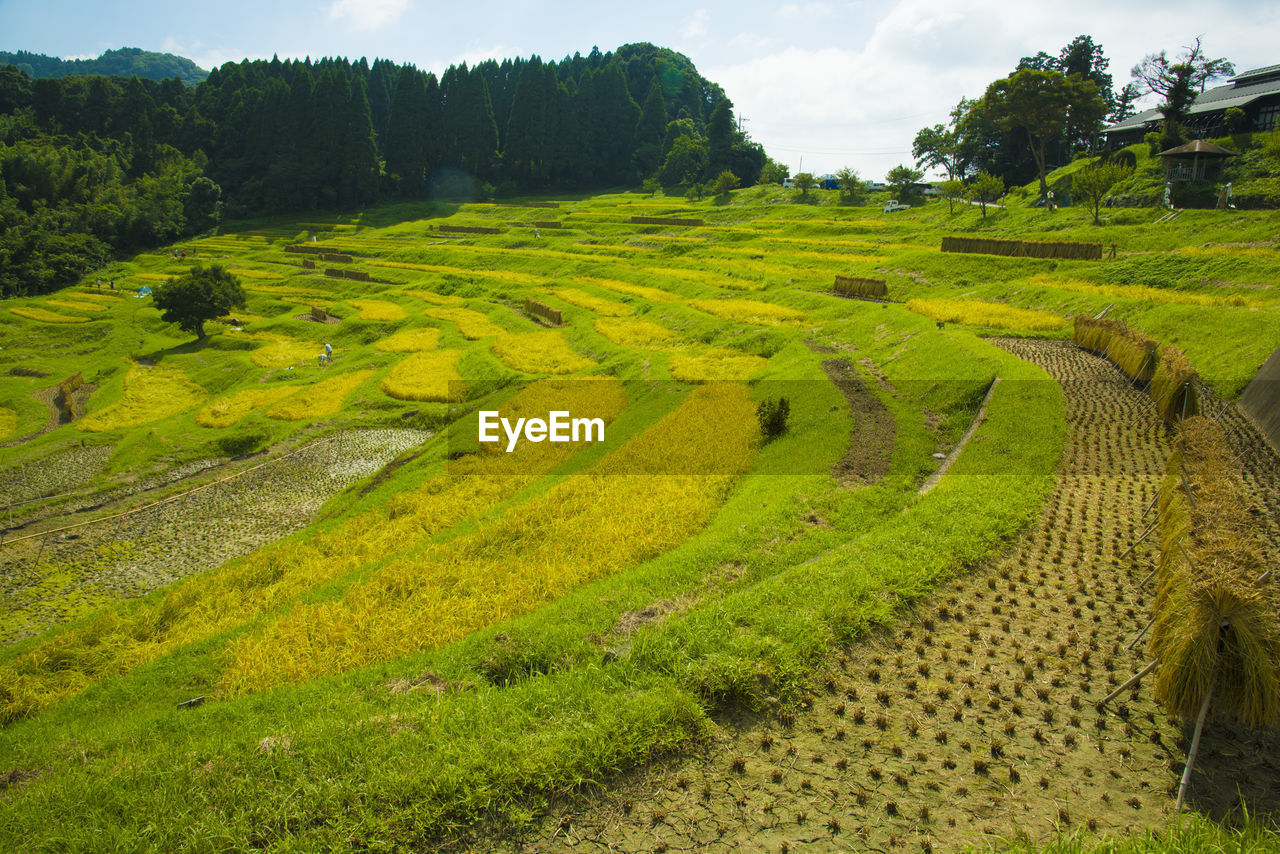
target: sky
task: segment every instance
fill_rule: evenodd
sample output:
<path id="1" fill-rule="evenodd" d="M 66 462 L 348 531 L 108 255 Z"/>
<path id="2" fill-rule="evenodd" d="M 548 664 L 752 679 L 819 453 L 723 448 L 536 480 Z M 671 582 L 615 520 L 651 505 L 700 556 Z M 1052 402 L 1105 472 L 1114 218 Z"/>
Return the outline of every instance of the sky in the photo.
<path id="1" fill-rule="evenodd" d="M 326 0 L 267 2 L 240 0 L 193 4 L 158 0 L 0 0 L 0 50 L 27 50 L 66 58 L 98 56 L 103 50 L 125 46 L 182 54 L 206 69 L 245 58 L 344 56 L 391 59 L 440 74 L 450 64 L 537 54 L 548 60 L 644 40 L 682 53 L 731 97 L 745 132 L 794 172 L 828 173 L 849 165 L 865 179 L 880 180 L 895 164 L 912 163 L 911 144 L 919 128 L 944 122 L 961 97 L 979 97 L 991 81 L 1010 74 L 1020 58 L 1042 51 L 1055 55 L 1077 35 L 1089 34 L 1107 55 L 1117 88 L 1130 79 L 1129 69 L 1147 54 L 1167 49 L 1173 55 L 1199 35 L 1209 56 L 1231 59 L 1239 71 L 1280 63 L 1280 3 L 1251 0 L 1163 0 L 1159 4 L 1088 0 L 1049 4 L 1014 0 L 920 0 L 780 3 L 649 0 L 626 3 L 490 0 L 481 3 L 428 0 Z"/>

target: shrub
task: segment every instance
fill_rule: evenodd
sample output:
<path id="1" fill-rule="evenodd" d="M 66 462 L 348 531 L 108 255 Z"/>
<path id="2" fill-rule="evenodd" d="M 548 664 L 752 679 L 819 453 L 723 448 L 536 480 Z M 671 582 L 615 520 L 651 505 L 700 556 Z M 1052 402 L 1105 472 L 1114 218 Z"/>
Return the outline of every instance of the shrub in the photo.
<path id="1" fill-rule="evenodd" d="M 1161 135 L 1156 132 L 1151 132 L 1144 135 L 1144 141 L 1148 146 L 1150 156 L 1157 156 L 1163 149 L 1161 146 Z"/>
<path id="2" fill-rule="evenodd" d="M 214 444 L 223 456 L 236 457 L 256 452 L 264 448 L 270 436 L 264 432 L 246 432 L 218 438 Z"/>
<path id="3" fill-rule="evenodd" d="M 786 430 L 786 424 L 789 414 L 789 401 L 784 396 L 777 399 L 767 398 L 760 403 L 757 409 L 757 416 L 762 434 L 767 441 L 780 435 Z"/>
<path id="4" fill-rule="evenodd" d="M 727 197 L 732 190 L 739 186 L 740 180 L 734 173 L 726 169 L 719 174 L 712 185 L 712 191 L 716 197 Z"/>

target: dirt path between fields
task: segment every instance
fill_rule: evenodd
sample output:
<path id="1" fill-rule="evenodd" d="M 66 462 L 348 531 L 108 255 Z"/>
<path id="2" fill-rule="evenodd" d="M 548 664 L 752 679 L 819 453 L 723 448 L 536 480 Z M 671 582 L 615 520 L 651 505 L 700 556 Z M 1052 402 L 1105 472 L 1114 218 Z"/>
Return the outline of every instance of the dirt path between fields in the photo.
<path id="1" fill-rule="evenodd" d="M 1187 735 L 1155 706 L 1147 683 L 1102 711 L 1096 703 L 1146 662 L 1145 645 L 1126 648 L 1149 618 L 1152 590 L 1139 586 L 1152 567 L 1152 545 L 1124 554 L 1143 531 L 1169 444 L 1149 399 L 1133 388 L 1115 367 L 1062 341 L 1004 340 L 998 344 L 1046 369 L 1064 389 L 1069 432 L 1058 482 L 1039 519 L 1004 556 L 945 587 L 895 630 L 858 645 L 832 664 L 826 690 L 810 698 L 789 726 L 772 719 L 725 722 L 715 742 L 700 756 L 646 769 L 587 806 L 577 800 L 521 840 L 484 840 L 481 848 L 523 852 L 864 850 L 926 852 L 986 845 L 1024 833 L 1039 841 L 1059 830 L 1107 834 L 1130 833 L 1167 822 L 1185 754 Z M 1252 814 L 1280 808 L 1280 740 L 1275 733 L 1251 736 L 1217 723 L 1206 732 L 1191 797 L 1192 806 L 1221 818 L 1244 802 Z M 1257 499 L 1275 501 L 1280 463 L 1226 413 Z"/>
<path id="2" fill-rule="evenodd" d="M 832 476 L 844 486 L 851 487 L 873 484 L 881 480 L 890 468 L 896 433 L 896 427 L 893 417 L 879 399 L 869 391 L 854 367 L 845 359 L 829 359 L 822 362 L 822 367 L 832 382 L 845 396 L 854 422 L 850 438 L 850 447 L 844 458 L 832 466 Z"/>

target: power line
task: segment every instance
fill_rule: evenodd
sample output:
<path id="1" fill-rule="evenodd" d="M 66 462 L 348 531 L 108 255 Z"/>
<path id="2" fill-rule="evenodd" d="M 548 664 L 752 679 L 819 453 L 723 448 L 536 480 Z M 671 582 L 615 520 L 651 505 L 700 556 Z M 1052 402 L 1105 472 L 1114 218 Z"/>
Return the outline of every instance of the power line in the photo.
<path id="1" fill-rule="evenodd" d="M 795 153 L 805 153 L 823 155 L 852 156 L 899 155 L 911 154 L 910 150 L 878 151 L 832 150 L 824 150 L 809 148 L 796 148 L 774 145 L 758 140 L 768 150 L 784 151 Z"/>

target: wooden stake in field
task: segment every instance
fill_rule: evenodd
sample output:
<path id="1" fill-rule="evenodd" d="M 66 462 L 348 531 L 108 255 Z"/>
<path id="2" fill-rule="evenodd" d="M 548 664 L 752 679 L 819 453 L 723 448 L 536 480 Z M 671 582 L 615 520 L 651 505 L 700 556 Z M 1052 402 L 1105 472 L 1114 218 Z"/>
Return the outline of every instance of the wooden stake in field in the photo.
<path id="1" fill-rule="evenodd" d="M 1207 691 L 1202 703 L 1198 714 L 1192 741 L 1181 780 L 1175 806 L 1175 812 L 1180 812 L 1184 801 L 1185 794 L 1197 756 L 1202 732 L 1214 690 L 1214 682 L 1210 681 L 1210 689 Z"/>

